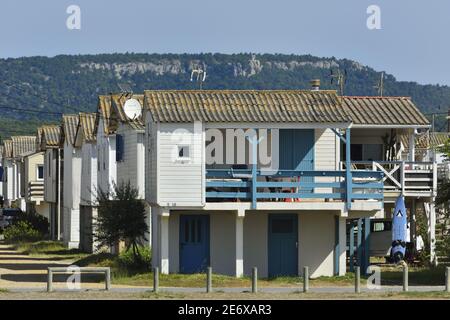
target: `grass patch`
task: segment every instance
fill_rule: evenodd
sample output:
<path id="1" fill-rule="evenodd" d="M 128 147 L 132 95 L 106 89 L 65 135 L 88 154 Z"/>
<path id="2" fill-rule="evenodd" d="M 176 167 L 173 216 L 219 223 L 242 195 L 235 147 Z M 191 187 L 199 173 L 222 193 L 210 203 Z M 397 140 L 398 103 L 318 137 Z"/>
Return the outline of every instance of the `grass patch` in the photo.
<path id="1" fill-rule="evenodd" d="M 0 293 L 9 293 L 9 290 L 4 288 L 0 288 Z"/>
<path id="2" fill-rule="evenodd" d="M 426 286 L 445 285 L 445 267 L 440 266 L 435 268 L 413 267 L 409 267 L 409 286 Z M 403 271 L 401 267 L 383 267 L 381 273 L 381 285 L 402 285 L 403 281 Z"/>
<path id="3" fill-rule="evenodd" d="M 65 245 L 61 242 L 55 241 L 41 241 L 37 242 L 24 242 L 13 244 L 14 249 L 23 254 L 40 257 L 51 258 L 56 260 L 65 259 L 69 260 L 78 259 L 82 257 L 89 255 L 84 253 L 83 253 L 76 249 L 67 249 Z"/>
<path id="4" fill-rule="evenodd" d="M 161 299 L 166 300 L 170 299 L 174 299 L 178 300 L 186 298 L 186 296 L 185 294 L 177 293 L 171 293 L 161 292 L 155 293 L 151 291 L 144 292 L 146 293 L 141 294 L 140 298 L 147 299 L 154 299 L 156 300 Z"/>

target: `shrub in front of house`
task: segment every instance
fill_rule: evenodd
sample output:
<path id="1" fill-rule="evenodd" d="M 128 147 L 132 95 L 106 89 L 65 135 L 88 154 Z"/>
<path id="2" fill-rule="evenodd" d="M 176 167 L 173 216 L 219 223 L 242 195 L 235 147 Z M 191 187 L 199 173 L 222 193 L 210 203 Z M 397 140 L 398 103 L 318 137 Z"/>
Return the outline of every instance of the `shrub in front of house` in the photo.
<path id="1" fill-rule="evenodd" d="M 119 268 L 135 271 L 151 271 L 151 251 L 149 247 L 145 246 L 137 246 L 138 254 L 134 253 L 132 247 L 122 252 L 117 259 L 117 261 Z"/>
<path id="2" fill-rule="evenodd" d="M 16 223 L 17 222 L 21 221 L 29 223 L 32 227 L 34 229 L 44 236 L 48 235 L 50 226 L 49 222 L 47 218 L 39 214 L 33 209 L 29 212 L 23 212 L 19 213 L 16 219 Z"/>
<path id="3" fill-rule="evenodd" d="M 29 222 L 23 221 L 17 221 L 12 225 L 8 227 L 4 230 L 4 239 L 8 242 L 31 242 L 41 240 L 44 235 L 34 228 Z"/>

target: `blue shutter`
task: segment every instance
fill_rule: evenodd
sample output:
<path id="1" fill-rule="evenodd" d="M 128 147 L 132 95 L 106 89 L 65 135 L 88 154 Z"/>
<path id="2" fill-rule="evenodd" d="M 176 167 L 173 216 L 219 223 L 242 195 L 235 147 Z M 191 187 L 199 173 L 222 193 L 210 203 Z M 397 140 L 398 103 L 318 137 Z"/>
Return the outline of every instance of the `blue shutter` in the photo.
<path id="1" fill-rule="evenodd" d="M 3 167 L 0 167 L 0 182 L 3 181 Z"/>
<path id="2" fill-rule="evenodd" d="M 123 136 L 121 135 L 116 135 L 116 161 L 119 162 L 123 160 L 123 156 L 124 146 Z"/>

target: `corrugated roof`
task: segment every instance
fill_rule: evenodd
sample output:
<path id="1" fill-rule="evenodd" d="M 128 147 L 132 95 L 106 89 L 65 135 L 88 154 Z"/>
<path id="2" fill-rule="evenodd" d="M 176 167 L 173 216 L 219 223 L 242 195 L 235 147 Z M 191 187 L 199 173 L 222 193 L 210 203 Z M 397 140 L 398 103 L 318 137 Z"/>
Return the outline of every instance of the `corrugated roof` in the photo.
<path id="1" fill-rule="evenodd" d="M 4 140 L 4 147 L 3 154 L 4 158 L 12 158 L 12 140 Z"/>
<path id="2" fill-rule="evenodd" d="M 33 152 L 36 152 L 36 145 L 37 137 L 35 136 L 13 136 L 11 137 L 12 141 L 12 155 L 14 158 L 26 154 Z"/>
<path id="3" fill-rule="evenodd" d="M 424 126 L 429 125 L 429 121 L 426 118 L 413 103 L 411 98 L 407 97 L 371 97 L 345 96 L 343 99 L 343 103 L 346 110 L 355 125 L 401 125 Z"/>
<path id="4" fill-rule="evenodd" d="M 144 104 L 144 95 L 140 94 L 127 95 L 125 94 L 115 94 L 111 96 L 112 108 L 114 114 L 111 119 L 115 118 L 119 121 L 123 123 L 128 123 L 133 129 L 137 130 L 141 130 L 145 129 L 143 121 L 143 113 L 136 119 L 130 119 L 125 115 L 123 107 L 126 101 L 130 99 L 134 99 L 138 100 L 142 107 Z"/>
<path id="5" fill-rule="evenodd" d="M 68 140 L 70 144 L 74 145 L 75 143 L 76 132 L 77 130 L 79 120 L 79 116 L 74 114 L 70 114 L 70 115 L 65 114 L 62 118 L 63 131 L 62 132 L 63 138 Z"/>
<path id="6" fill-rule="evenodd" d="M 79 122 L 77 130 L 78 135 L 81 131 L 83 134 L 83 136 L 86 142 L 96 142 L 96 132 L 95 127 L 97 115 L 97 113 L 80 113 L 79 116 Z"/>
<path id="7" fill-rule="evenodd" d="M 58 147 L 60 143 L 61 137 L 61 127 L 56 125 L 52 126 L 43 126 L 39 128 L 41 133 L 41 146 L 44 148 Z"/>
<path id="8" fill-rule="evenodd" d="M 419 135 L 421 136 L 416 137 L 415 142 L 415 149 L 424 149 L 435 148 L 444 145 L 449 138 L 450 138 L 450 134 L 446 132 L 428 132 L 430 133 Z M 402 135 L 400 139 L 403 146 L 404 146 L 405 150 L 409 150 L 409 136 Z"/>
<path id="9" fill-rule="evenodd" d="M 350 117 L 339 107 L 340 102 L 335 91 L 277 90 L 260 90 L 256 91 L 244 90 L 223 90 L 159 91 L 145 91 L 145 109 L 149 110 L 154 122 L 191 122 L 195 121 L 210 122 L 291 122 L 314 123 L 343 123 L 350 122 Z"/>
<path id="10" fill-rule="evenodd" d="M 103 127 L 102 129 L 104 130 L 105 134 L 111 134 L 115 132 L 115 128 L 112 127 L 114 126 L 110 126 L 111 118 L 111 95 L 100 95 L 98 101 L 98 108 L 97 110 L 100 116 L 97 119 L 96 127 L 98 127 L 98 122 L 101 116 L 103 120 Z"/>

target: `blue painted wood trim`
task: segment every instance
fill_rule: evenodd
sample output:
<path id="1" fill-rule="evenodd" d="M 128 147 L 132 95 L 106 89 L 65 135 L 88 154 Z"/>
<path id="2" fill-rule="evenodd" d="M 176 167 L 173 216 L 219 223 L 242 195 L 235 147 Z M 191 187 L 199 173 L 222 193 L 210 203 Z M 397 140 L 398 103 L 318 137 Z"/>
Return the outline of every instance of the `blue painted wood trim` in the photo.
<path id="1" fill-rule="evenodd" d="M 359 218 L 357 221 L 357 265 L 361 267 L 362 259 L 362 218 Z"/>
<path id="2" fill-rule="evenodd" d="M 334 183 L 320 183 L 292 182 L 257 182 L 257 187 L 261 188 L 265 187 L 282 188 L 292 188 L 296 187 L 313 188 L 321 188 L 319 187 L 328 188 L 343 188 L 345 187 L 345 183 L 334 182 Z"/>
<path id="3" fill-rule="evenodd" d="M 234 199 L 232 198 L 237 198 L 244 199 L 242 198 L 249 199 L 251 198 L 251 193 L 249 192 L 206 192 L 206 197 L 209 198 L 229 198 Z"/>
<path id="4" fill-rule="evenodd" d="M 375 171 L 352 171 L 352 176 L 359 178 L 371 178 L 380 179 L 384 177 L 384 173 Z"/>
<path id="5" fill-rule="evenodd" d="M 365 219 L 364 217 L 364 266 L 363 271 L 362 269 L 363 274 L 367 274 L 367 268 L 369 267 L 370 263 L 370 234 L 371 230 L 370 225 L 370 218 L 366 217 Z"/>
<path id="6" fill-rule="evenodd" d="M 346 181 L 347 187 L 346 185 L 347 205 L 347 209 L 349 210 L 351 209 L 352 201 L 352 182 L 351 159 L 351 141 L 350 137 L 351 133 L 350 128 L 347 128 L 346 131 Z"/>
<path id="7" fill-rule="evenodd" d="M 378 194 L 372 193 L 374 194 L 351 194 L 352 199 L 364 200 L 373 199 L 380 199 L 380 200 L 384 198 L 384 195 L 382 194 Z"/>
<path id="8" fill-rule="evenodd" d="M 235 187 L 236 188 L 245 188 L 250 187 L 251 183 L 250 182 L 242 181 L 207 181 L 206 183 L 206 187 L 216 187 L 231 188 Z"/>
<path id="9" fill-rule="evenodd" d="M 344 200 L 345 198 L 345 194 L 343 193 L 331 193 L 327 194 L 309 193 L 257 193 L 257 198 L 259 199 L 263 198 L 270 199 L 268 198 L 290 199 L 299 199 L 303 198 L 310 199 L 314 198 L 325 199 L 329 198 L 330 199 L 340 199 Z"/>
<path id="10" fill-rule="evenodd" d="M 339 216 L 335 216 L 335 237 L 334 256 L 334 275 L 337 276 L 339 275 L 340 267 L 339 259 L 340 255 L 339 236 L 339 229 L 340 231 L 339 224 Z"/>
<path id="11" fill-rule="evenodd" d="M 351 223 L 349 238 L 349 266 L 350 272 L 353 272 L 354 270 L 354 250 L 355 252 L 354 244 L 354 240 L 355 228 L 353 220 Z"/>
<path id="12" fill-rule="evenodd" d="M 336 129 L 332 128 L 331 129 L 340 139 L 343 143 L 346 143 L 346 139 L 340 132 L 339 133 Z"/>
<path id="13" fill-rule="evenodd" d="M 257 153 L 257 138 L 253 136 L 252 147 L 252 188 L 251 192 L 252 200 L 252 209 L 256 209 L 257 207 L 257 164 L 258 160 Z"/>

